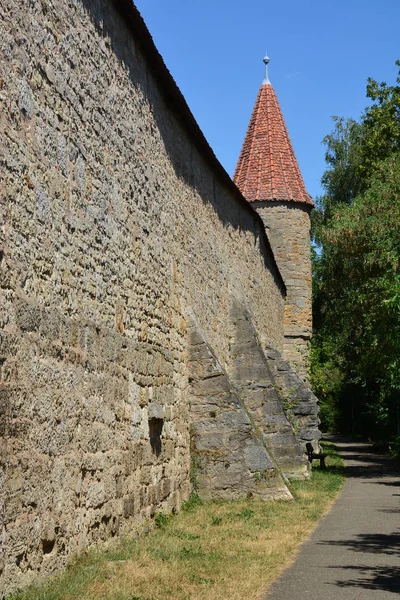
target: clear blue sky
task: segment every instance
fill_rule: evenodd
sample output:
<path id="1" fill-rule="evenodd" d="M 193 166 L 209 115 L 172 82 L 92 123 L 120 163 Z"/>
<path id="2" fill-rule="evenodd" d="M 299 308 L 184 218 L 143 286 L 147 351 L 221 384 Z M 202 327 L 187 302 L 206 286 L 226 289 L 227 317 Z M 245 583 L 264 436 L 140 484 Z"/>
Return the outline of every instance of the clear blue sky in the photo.
<path id="1" fill-rule="evenodd" d="M 277 94 L 307 189 L 313 197 L 321 193 L 320 179 L 325 166 L 322 139 L 332 128 L 331 115 L 358 118 L 367 104 L 365 93 L 367 76 L 394 85 L 397 73 L 395 60 L 400 58 L 400 0 L 264 0 L 200 0 L 135 0 L 140 11 L 166 64 L 185 97 L 192 112 L 217 156 L 231 176 L 234 170 L 258 90 L 264 75 L 263 56 L 267 50 L 271 60 L 269 69 L 270 79 Z"/>

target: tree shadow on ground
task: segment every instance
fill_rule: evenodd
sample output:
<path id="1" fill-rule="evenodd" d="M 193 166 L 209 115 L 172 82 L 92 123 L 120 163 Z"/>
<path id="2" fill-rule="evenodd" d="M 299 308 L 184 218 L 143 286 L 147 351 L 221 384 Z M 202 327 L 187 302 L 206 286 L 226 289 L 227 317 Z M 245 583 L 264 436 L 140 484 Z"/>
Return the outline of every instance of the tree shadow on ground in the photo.
<path id="1" fill-rule="evenodd" d="M 400 466 L 390 458 L 386 457 L 368 454 L 353 454 L 340 452 L 340 456 L 346 461 L 358 461 L 358 465 L 347 464 L 340 473 L 349 478 L 361 478 L 369 480 L 375 479 L 378 484 L 390 486 L 400 486 Z"/>
<path id="2" fill-rule="evenodd" d="M 387 468 L 381 463 L 375 465 L 371 464 L 363 466 L 352 466 L 346 465 L 344 472 L 347 478 L 360 478 L 370 480 L 374 479 L 375 483 L 383 485 L 386 483 L 380 480 L 389 476 L 389 477 L 394 475 L 393 469 Z"/>
<path id="3" fill-rule="evenodd" d="M 329 456 L 326 460 L 326 472 L 334 474 L 339 474 L 347 478 L 360 478 L 368 480 L 366 483 L 370 482 L 369 480 L 375 480 L 374 483 L 385 485 L 387 484 L 383 481 L 379 481 L 379 479 L 394 475 L 393 471 L 386 469 L 382 465 L 382 463 L 373 464 L 373 463 L 363 466 L 345 466 L 329 465 Z M 400 479 L 397 485 L 400 487 Z M 394 483 L 387 485 L 395 485 Z"/>
<path id="4" fill-rule="evenodd" d="M 400 480 L 391 482 L 382 480 L 385 478 L 392 477 L 400 477 L 400 464 L 389 457 L 381 454 L 375 453 L 372 444 L 352 442 L 346 438 L 341 438 L 337 436 L 327 436 L 325 440 L 334 443 L 341 457 L 347 462 L 355 461 L 359 463 L 355 465 L 347 464 L 345 468 L 340 471 L 336 468 L 333 472 L 339 472 L 348 478 L 376 479 L 376 482 L 385 485 L 400 486 Z M 326 463 L 329 467 L 329 456 Z"/>
<path id="5" fill-rule="evenodd" d="M 339 451 L 344 454 L 350 453 L 360 455 L 364 455 L 373 452 L 373 446 L 370 444 L 348 444 L 344 445 L 339 442 L 333 442 Z"/>
<path id="6" fill-rule="evenodd" d="M 318 542 L 321 545 L 338 546 L 358 552 L 400 556 L 400 533 L 395 532 L 390 534 L 358 534 L 355 538 L 351 539 L 334 541 L 330 540 Z"/>
<path id="7" fill-rule="evenodd" d="M 329 568 L 345 571 L 354 571 L 356 574 L 353 579 L 345 580 L 338 580 L 335 582 L 338 587 L 345 588 L 357 587 L 372 590 L 386 591 L 396 593 L 400 593 L 400 567 L 384 566 L 342 565 Z M 352 539 L 345 540 L 320 542 L 322 544 L 333 546 L 341 546 L 345 549 L 363 553 L 371 553 L 375 555 L 385 555 L 395 557 L 400 556 L 400 533 L 395 532 L 390 534 L 361 534 Z M 357 573 L 361 576 L 357 578 Z"/>
<path id="8" fill-rule="evenodd" d="M 386 457 L 382 457 L 377 455 L 373 455 L 368 453 L 361 454 L 355 453 L 348 453 L 340 452 L 340 456 L 345 460 L 353 460 L 360 461 L 364 463 L 381 464 L 379 463 L 389 461 Z"/>
<path id="9" fill-rule="evenodd" d="M 360 577 L 344 581 L 340 580 L 336 581 L 336 586 L 343 588 L 360 588 L 379 591 L 385 591 L 399 594 L 400 590 L 400 568 L 398 567 L 374 566 L 376 567 L 358 565 L 352 566 L 349 566 L 342 567 L 331 567 L 329 568 L 344 570 L 350 570 L 355 571 L 360 574 Z"/>
<path id="10" fill-rule="evenodd" d="M 380 485 L 382 485 L 394 487 L 400 487 L 400 480 L 397 480 L 393 481 L 377 481 L 376 483 Z"/>
<path id="11" fill-rule="evenodd" d="M 393 533 L 368 533 L 356 535 L 350 539 L 322 541 L 318 544 L 343 548 L 343 552 L 351 551 L 373 555 L 374 566 L 345 564 L 341 566 L 331 566 L 330 568 L 343 572 L 349 579 L 340 579 L 335 582 L 338 588 L 359 588 L 359 592 L 353 591 L 362 598 L 363 590 L 383 591 L 400 594 L 400 567 L 375 564 L 381 561 L 379 557 L 387 557 L 387 562 L 397 562 L 400 555 L 400 529 L 396 529 Z M 328 470 L 335 473 L 341 472 L 348 478 L 361 478 L 365 484 L 377 484 L 389 487 L 385 495 L 398 496 L 396 488 L 400 487 L 400 465 L 389 457 L 373 453 L 373 449 L 370 445 L 352 444 L 341 447 L 340 440 L 332 440 L 338 449 L 341 457 L 348 461 L 353 461 L 357 464 L 348 464 L 344 467 L 332 467 L 328 465 Z M 381 507 L 381 512 L 396 514 L 400 511 L 400 507 Z"/>

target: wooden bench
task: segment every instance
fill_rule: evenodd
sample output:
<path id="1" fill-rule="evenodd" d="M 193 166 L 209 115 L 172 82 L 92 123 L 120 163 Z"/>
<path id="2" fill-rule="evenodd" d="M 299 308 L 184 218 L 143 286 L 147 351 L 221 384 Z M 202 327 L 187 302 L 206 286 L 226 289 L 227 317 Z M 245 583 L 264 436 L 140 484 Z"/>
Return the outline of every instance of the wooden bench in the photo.
<path id="1" fill-rule="evenodd" d="M 320 460 L 320 467 L 321 469 L 325 469 L 326 467 L 325 463 L 325 459 L 327 455 L 324 453 L 316 453 L 311 443 L 310 442 L 306 444 L 307 454 L 309 462 L 312 464 L 312 461 L 316 459 Z"/>

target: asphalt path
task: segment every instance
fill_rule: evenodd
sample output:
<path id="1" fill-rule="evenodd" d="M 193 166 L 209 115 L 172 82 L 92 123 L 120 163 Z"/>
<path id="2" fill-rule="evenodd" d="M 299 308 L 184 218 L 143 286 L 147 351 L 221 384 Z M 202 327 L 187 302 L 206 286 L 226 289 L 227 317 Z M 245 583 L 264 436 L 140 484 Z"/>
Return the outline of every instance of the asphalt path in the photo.
<path id="1" fill-rule="evenodd" d="M 375 453 L 370 445 L 338 439 L 334 441 L 344 459 L 348 478 L 338 499 L 331 510 L 320 522 L 309 539 L 303 543 L 294 562 L 273 585 L 265 600 L 394 600 L 400 593 L 400 470 L 399 465 Z"/>

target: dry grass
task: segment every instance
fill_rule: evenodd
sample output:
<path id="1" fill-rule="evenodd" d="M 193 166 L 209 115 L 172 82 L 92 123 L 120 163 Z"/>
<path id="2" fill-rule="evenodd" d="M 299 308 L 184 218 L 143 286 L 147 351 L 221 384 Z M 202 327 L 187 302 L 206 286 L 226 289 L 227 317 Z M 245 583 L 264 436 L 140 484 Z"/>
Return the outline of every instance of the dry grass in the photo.
<path id="1" fill-rule="evenodd" d="M 339 461 L 331 447 L 327 449 L 331 456 L 327 459 L 328 469 L 324 472 L 315 466 L 311 482 L 293 482 L 292 490 L 297 502 L 283 502 L 267 503 L 259 501 L 208 503 L 189 502 L 181 513 L 175 517 L 159 516 L 157 528 L 146 537 L 128 542 L 113 552 L 91 553 L 72 564 L 65 574 L 44 587 L 32 589 L 14 598 L 21 600 L 212 600 L 260 599 L 270 584 L 291 561 L 301 541 L 307 537 L 320 517 L 327 511 L 341 487 L 343 478 Z"/>

